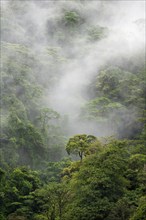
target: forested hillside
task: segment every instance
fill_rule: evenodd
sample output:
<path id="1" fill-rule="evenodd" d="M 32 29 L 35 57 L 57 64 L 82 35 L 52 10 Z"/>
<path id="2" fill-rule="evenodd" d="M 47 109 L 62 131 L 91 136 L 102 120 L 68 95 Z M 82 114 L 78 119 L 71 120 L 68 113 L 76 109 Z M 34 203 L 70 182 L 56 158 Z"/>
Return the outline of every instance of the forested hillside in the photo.
<path id="1" fill-rule="evenodd" d="M 1 0 L 1 108 L 0 159 L 0 220 L 146 220 L 146 80 L 145 57 L 145 0 L 129 1 L 90 1 L 73 0 L 69 1 L 13 0 Z"/>

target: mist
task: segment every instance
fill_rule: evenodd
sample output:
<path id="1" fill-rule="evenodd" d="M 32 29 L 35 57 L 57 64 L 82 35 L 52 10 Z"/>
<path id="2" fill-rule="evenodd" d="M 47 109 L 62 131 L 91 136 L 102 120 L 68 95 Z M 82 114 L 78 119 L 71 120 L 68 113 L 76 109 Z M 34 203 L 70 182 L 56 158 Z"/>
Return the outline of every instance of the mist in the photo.
<path id="1" fill-rule="evenodd" d="M 140 55 L 140 61 L 143 65 L 145 54 L 145 30 L 144 26 L 145 20 L 145 1 L 133 1 L 129 0 L 113 1 L 35 1 L 26 1 L 11 1 L 14 2 L 19 2 L 19 7 L 17 13 L 13 9 L 13 4 L 9 1 L 2 1 L 2 12 L 9 14 L 18 28 L 13 29 L 10 35 L 6 32 L 1 36 L 3 41 L 6 39 L 13 43 L 18 42 L 30 47 L 36 58 L 42 63 L 39 70 L 34 66 L 33 73 L 37 80 L 45 85 L 45 94 L 42 103 L 58 112 L 62 117 L 67 116 L 68 120 L 68 134 L 71 135 L 78 133 L 89 133 L 97 136 L 114 135 L 117 130 L 108 123 L 98 123 L 94 121 L 84 120 L 80 119 L 81 110 L 90 97 L 86 89 L 98 74 L 104 66 L 115 64 L 124 68 L 126 61 L 130 59 L 134 62 L 136 57 Z M 89 32 L 91 28 L 99 26 L 105 28 L 105 35 L 102 39 L 96 40 L 90 40 Z M 68 24 L 63 15 L 69 11 L 76 11 L 76 26 L 73 22 L 72 29 L 67 28 Z M 49 78 L 53 79 L 51 85 L 46 85 Z M 23 14 L 19 12 L 23 5 Z"/>

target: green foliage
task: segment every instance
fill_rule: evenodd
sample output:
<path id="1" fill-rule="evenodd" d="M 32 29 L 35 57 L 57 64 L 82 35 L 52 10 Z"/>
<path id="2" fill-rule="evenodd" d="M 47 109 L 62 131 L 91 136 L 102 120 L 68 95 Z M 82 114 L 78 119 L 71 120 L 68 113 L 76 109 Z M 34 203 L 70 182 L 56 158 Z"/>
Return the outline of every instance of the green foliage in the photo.
<path id="1" fill-rule="evenodd" d="M 41 109 L 40 112 L 40 117 L 39 115 L 38 119 L 40 122 L 40 126 L 43 131 L 45 131 L 46 128 L 48 128 L 49 124 L 50 121 L 56 119 L 58 119 L 60 117 L 58 113 L 53 110 L 48 108 L 43 108 L 45 109 Z"/>
<path id="2" fill-rule="evenodd" d="M 144 81 L 145 75 L 145 70 L 140 70 L 136 73 L 129 72 L 124 70 L 117 67 L 111 67 L 101 70 L 98 74 L 96 80 L 94 78 L 94 84 L 90 85 L 93 92 L 93 98 L 88 101 L 82 108 L 81 115 L 80 117 L 84 120 L 96 121 L 102 125 L 100 126 L 106 126 L 106 128 L 109 124 L 116 136 L 122 138 L 127 138 L 132 139 L 141 138 L 145 137 L 145 118 L 144 114 L 145 108 L 145 102 L 146 102 L 144 94 L 145 92 L 145 85 Z"/>
<path id="3" fill-rule="evenodd" d="M 74 193 L 71 204 L 69 204 L 68 209 L 68 215 L 65 219 L 95 219 L 99 218 L 100 219 L 104 219 L 107 215 L 112 207 L 114 202 L 124 193 L 124 187 L 126 186 L 126 182 L 125 178 L 121 175 L 125 169 L 125 159 L 120 155 L 121 149 L 117 146 L 109 147 L 100 154 L 91 155 L 84 160 L 84 162 L 80 168 L 79 172 L 74 175 L 72 179 L 71 185 Z"/>
<path id="4" fill-rule="evenodd" d="M 32 206 L 33 210 L 33 213 L 37 213 L 34 215 L 34 219 L 39 218 L 37 217 L 51 219 L 59 217 L 59 219 L 61 219 L 63 214 L 64 207 L 67 201 L 67 196 L 68 190 L 66 189 L 65 188 L 63 184 L 57 183 L 53 183 L 53 182 L 49 184 L 40 189 L 36 190 L 32 195 L 33 195 L 33 202 Z M 42 215 L 39 214 L 42 213 Z"/>
<path id="5" fill-rule="evenodd" d="M 17 168 L 9 170 L 8 170 L 3 178 L 2 184 L 3 184 L 1 189 L 0 192 L 0 199 L 1 207 L 0 212 L 1 210 L 4 215 L 5 216 L 9 216 L 10 219 L 18 218 L 22 217 L 22 219 L 26 219 L 26 217 L 29 213 L 29 208 L 26 206 L 25 199 L 29 194 L 35 190 L 40 187 L 40 180 L 37 172 L 25 167 L 17 167 Z"/>
<path id="6" fill-rule="evenodd" d="M 48 220 L 47 216 L 45 216 L 41 214 L 36 214 L 33 218 L 33 220 Z"/>
<path id="7" fill-rule="evenodd" d="M 1 213 L 0 214 L 0 219 L 2 220 L 6 220 L 5 216 Z"/>
<path id="8" fill-rule="evenodd" d="M 66 175 L 64 174 L 63 174 L 63 170 L 69 169 L 67 168 L 69 167 L 71 163 L 70 159 L 66 158 L 64 158 L 64 159 L 58 162 L 50 162 L 46 164 L 46 168 L 44 172 L 40 174 L 40 176 L 44 183 L 53 182 L 60 182 L 63 175 Z"/>
<path id="9" fill-rule="evenodd" d="M 88 31 L 89 33 L 89 38 L 91 41 L 95 41 L 100 40 L 107 36 L 107 28 L 99 26 L 95 26 L 91 27 Z"/>
<path id="10" fill-rule="evenodd" d="M 65 12 L 64 18 L 65 24 L 66 25 L 71 25 L 71 26 L 75 25 L 79 22 L 80 18 L 80 16 L 76 13 L 78 12 L 72 11 L 69 11 Z"/>
<path id="11" fill-rule="evenodd" d="M 24 216 L 18 215 L 14 213 L 8 216 L 8 220 L 26 220 L 28 219 Z"/>
<path id="12" fill-rule="evenodd" d="M 0 154 L 1 160 L 1 166 L 6 167 L 8 163 L 13 166 L 20 165 L 29 165 L 32 167 L 40 167 L 43 162 L 51 158 L 56 161 L 61 158 L 62 154 L 61 148 L 64 146 L 64 138 L 59 126 L 59 114 L 53 110 L 47 107 L 42 108 L 42 104 L 41 101 L 44 91 L 41 84 L 37 80 L 33 73 L 34 69 L 34 65 L 39 68 L 38 62 L 30 48 L 22 44 L 18 43 L 2 42 L 2 48 L 3 52 L 2 59 L 2 81 L 1 85 L 2 97 L 2 109 L 1 113 L 2 123 L 2 127 L 1 138 L 7 139 L 7 143 L 3 142 Z M 55 152 L 57 148 L 57 153 Z"/>
<path id="13" fill-rule="evenodd" d="M 146 214 L 146 198 L 144 195 L 141 199 L 140 197 L 139 205 L 133 216 L 133 217 L 130 218 L 130 220 L 145 220 Z"/>
<path id="14" fill-rule="evenodd" d="M 96 86 L 97 92 L 101 93 L 100 94 L 105 96 L 115 101 L 119 101 L 119 99 L 121 103 L 126 105 L 126 106 L 131 104 L 135 102 L 138 95 L 139 96 L 140 95 L 141 97 L 142 90 L 140 77 L 141 73 L 138 73 L 137 75 L 123 70 L 119 68 L 114 67 L 110 67 L 110 68 L 104 70 L 100 72 L 100 73 L 97 77 L 97 81 Z M 140 98 L 140 103 L 143 104 L 142 100 Z"/>
<path id="15" fill-rule="evenodd" d="M 59 219 L 72 220 L 93 219 L 105 219 L 109 220 L 113 219 L 117 220 L 142 219 L 145 215 L 145 199 L 144 195 L 146 190 L 145 186 L 146 180 L 145 166 L 146 160 L 145 155 L 138 153 L 139 146 L 139 142 L 123 140 L 108 139 L 101 142 L 91 135 L 77 135 L 70 139 L 77 143 L 76 148 L 80 143 L 80 139 L 82 138 L 88 147 L 84 149 L 88 155 L 80 164 L 80 161 L 72 161 L 65 159 L 59 162 L 48 163 L 45 170 L 39 172 L 33 171 L 25 167 L 19 167 L 9 171 L 1 170 L 1 189 L 0 194 L 1 212 L 4 217 L 7 216 L 11 219 Z"/>
<path id="16" fill-rule="evenodd" d="M 130 203 L 127 198 L 124 197 L 124 198 L 118 200 L 114 207 L 112 209 L 109 215 L 106 219 L 109 220 L 113 220 L 111 219 L 118 220 L 124 220 L 129 219 L 131 212 L 133 211 L 131 207 L 130 208 Z"/>
<path id="17" fill-rule="evenodd" d="M 96 141 L 96 137 L 95 137 L 91 135 L 81 134 L 83 135 L 76 135 L 72 138 L 70 138 L 66 146 L 66 150 L 68 154 L 71 154 L 72 153 L 76 155 L 79 155 L 80 159 L 82 160 L 82 159 L 85 154 L 85 153 L 88 149 L 88 148 L 92 142 Z"/>
<path id="18" fill-rule="evenodd" d="M 80 114 L 81 121 L 88 120 L 95 123 L 104 129 L 108 126 L 121 140 L 107 138 L 99 140 L 94 135 L 80 134 L 70 137 L 66 145 L 66 150 L 69 155 L 78 155 L 83 163 L 68 158 L 61 160 L 66 141 L 65 133 L 70 134 L 65 127 L 67 123 L 58 112 L 50 107 L 48 95 L 52 94 L 52 88 L 57 87 L 64 72 L 66 62 L 73 62 L 83 57 L 85 53 L 90 55 L 94 46 L 99 45 L 99 41 L 107 37 L 108 29 L 97 24 L 95 25 L 86 18 L 87 12 L 84 8 L 84 2 L 79 2 L 60 9 L 61 14 L 49 16 L 41 34 L 38 34 L 39 27 L 35 24 L 37 17 L 29 19 L 29 1 L 13 1 L 6 2 L 6 7 L 2 5 L 2 17 L 1 74 L 1 116 L 0 159 L 0 220 L 108 220 L 144 220 L 146 215 L 146 148 L 145 103 L 146 85 L 145 80 L 146 72 L 141 63 L 141 55 L 136 54 L 136 59 L 128 57 L 122 59 L 109 61 L 102 66 L 98 73 L 94 75 L 92 83 L 89 88 L 87 96 L 82 97 L 84 105 Z M 49 2 L 33 1 L 31 7 L 44 7 L 44 4 L 50 6 Z M 79 52 L 78 44 L 87 43 Z M 101 9 L 99 18 L 105 12 Z M 55 7 L 57 3 L 51 3 Z M 44 38 L 45 33 L 49 35 Z M 39 47 L 41 41 L 43 46 Z M 93 69 L 91 61 L 91 70 Z"/>
<path id="19" fill-rule="evenodd" d="M 41 134 L 35 126 L 28 121 L 24 121 L 22 120 L 14 113 L 9 116 L 9 123 L 8 136 L 11 141 L 14 140 L 15 140 L 15 144 L 17 148 L 18 152 L 17 150 L 19 156 L 18 163 L 23 164 L 27 164 L 27 160 L 28 160 L 31 166 L 35 166 L 35 160 L 37 160 L 40 156 L 44 157 L 45 149 L 45 148 L 42 135 Z M 23 154 L 24 151 L 26 155 Z"/>
<path id="20" fill-rule="evenodd" d="M 97 118 L 98 121 L 98 118 L 103 117 L 108 117 L 108 116 L 111 111 L 116 113 L 117 112 L 122 111 L 124 108 L 125 107 L 121 104 L 117 102 L 111 102 L 111 100 L 105 97 L 101 97 L 90 101 L 91 102 L 88 102 L 86 106 L 83 108 L 82 113 L 86 115 L 86 117 L 90 118 L 93 117 Z"/>

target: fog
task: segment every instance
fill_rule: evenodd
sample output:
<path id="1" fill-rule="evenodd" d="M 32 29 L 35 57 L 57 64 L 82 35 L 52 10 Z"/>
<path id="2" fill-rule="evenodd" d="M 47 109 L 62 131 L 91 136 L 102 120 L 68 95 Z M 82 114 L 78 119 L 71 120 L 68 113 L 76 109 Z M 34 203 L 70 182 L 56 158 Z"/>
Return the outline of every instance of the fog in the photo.
<path id="1" fill-rule="evenodd" d="M 120 64 L 123 68 L 125 60 L 134 59 L 137 55 L 141 54 L 141 63 L 144 63 L 145 51 L 145 38 L 144 34 L 145 10 L 145 1 L 141 0 L 133 1 L 129 0 L 113 1 L 63 1 L 49 1 L 45 0 L 41 1 L 19 1 L 2 1 L 2 12 L 8 14 L 10 19 L 12 19 L 15 25 L 20 25 L 11 31 L 11 36 L 4 32 L 2 40 L 6 39 L 13 43 L 19 42 L 31 48 L 36 58 L 42 62 L 48 63 L 40 68 L 40 72 L 34 67 L 34 75 L 36 74 L 38 81 L 43 82 L 53 75 L 55 79 L 51 84 L 46 85 L 46 90 L 43 102 L 45 105 L 51 107 L 62 115 L 68 117 L 70 135 L 78 133 L 90 133 L 98 136 L 111 135 L 115 133 L 115 128 L 110 124 L 102 124 L 92 121 L 83 121 L 78 117 L 81 113 L 81 109 L 90 97 L 86 89 L 104 66 Z M 89 30 L 93 27 L 98 26 L 106 28 L 106 34 L 102 39 L 93 41 L 89 39 Z M 64 13 L 69 11 L 75 11 L 77 16 L 77 24 L 72 26 L 72 28 L 67 28 L 67 24 L 64 17 Z M 14 10 L 12 2 L 18 3 L 18 9 Z"/>

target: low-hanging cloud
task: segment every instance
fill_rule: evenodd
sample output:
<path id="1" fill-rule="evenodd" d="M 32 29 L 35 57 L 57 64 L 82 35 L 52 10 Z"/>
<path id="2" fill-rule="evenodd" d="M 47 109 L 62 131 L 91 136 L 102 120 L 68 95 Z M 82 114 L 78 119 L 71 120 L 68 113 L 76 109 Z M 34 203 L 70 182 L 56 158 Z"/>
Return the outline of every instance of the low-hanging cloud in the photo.
<path id="1" fill-rule="evenodd" d="M 80 110 L 88 98 L 88 94 L 84 95 L 86 88 L 104 65 L 113 61 L 119 63 L 123 59 L 128 59 L 132 57 L 136 57 L 140 52 L 142 58 L 141 62 L 144 62 L 144 55 L 145 39 L 144 37 L 145 1 L 133 1 L 129 0 L 113 1 L 75 1 L 23 1 L 25 11 L 22 15 L 14 14 L 13 8 L 9 7 L 14 20 L 22 29 L 21 35 L 19 37 L 14 29 L 13 36 L 11 36 L 12 42 L 21 38 L 21 42 L 31 47 L 36 57 L 50 63 L 46 67 L 42 68 L 38 80 L 46 77 L 45 74 L 52 75 L 52 65 L 55 65 L 53 74 L 57 76 L 57 81 L 51 86 L 51 90 L 48 85 L 45 101 L 46 103 L 62 115 L 69 115 L 70 131 L 71 134 L 84 132 L 102 136 L 103 135 L 109 135 L 113 132 L 109 125 L 98 125 L 94 122 L 83 122 L 79 121 Z M 107 32 L 103 38 L 98 40 L 93 41 L 89 39 L 89 31 L 92 27 L 96 27 L 99 26 L 107 28 Z M 66 27 L 64 14 L 69 11 L 76 12 L 78 22 L 70 29 Z M 10 1 L 2 1 L 3 10 L 7 10 Z M 49 51 L 49 56 L 47 53 L 47 48 Z M 20 6 L 21 2 L 22 1 L 18 1 Z"/>

